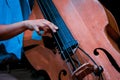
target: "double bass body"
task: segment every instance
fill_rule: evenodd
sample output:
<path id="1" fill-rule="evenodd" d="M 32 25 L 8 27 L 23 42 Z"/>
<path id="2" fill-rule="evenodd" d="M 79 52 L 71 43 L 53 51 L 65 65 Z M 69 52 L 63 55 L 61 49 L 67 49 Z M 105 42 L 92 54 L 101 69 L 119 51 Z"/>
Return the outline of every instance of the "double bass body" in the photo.
<path id="1" fill-rule="evenodd" d="M 56 7 L 59 13 L 63 19 L 65 23 L 75 39 L 76 40 L 78 41 L 79 45 L 79 47 L 89 54 L 94 61 L 103 68 L 102 79 L 99 78 L 99 80 L 119 80 L 120 78 L 120 67 L 119 69 L 120 64 L 119 59 L 120 61 L 120 51 L 119 46 L 117 40 L 119 39 L 120 35 L 118 28 L 113 16 L 111 15 L 109 11 L 102 6 L 97 0 L 52 0 Z M 27 51 L 25 55 L 33 67 L 37 70 L 44 70 L 48 75 L 51 80 L 72 80 L 71 73 L 68 68 L 67 65 L 58 52 L 53 53 L 50 49 L 45 48 L 44 44 L 42 44 L 42 48 L 40 45 L 32 49 Z M 86 62 L 90 63 L 94 65 L 90 59 L 78 49 L 77 48 L 77 53 L 76 53 L 79 59 L 82 64 Z M 33 17 L 38 18 L 43 18 L 43 16 L 39 8 L 39 7 L 34 5 L 33 12 Z M 92 74 L 88 75 L 82 80 L 98 80 L 98 78 Z M 96 57 L 95 53 L 98 53 Z M 35 0 L 35 4 L 37 4 L 36 2 Z M 112 59 L 113 60 L 115 61 L 112 62 Z M 38 13 L 39 11 L 39 15 Z M 115 34 L 115 38 L 114 36 Z"/>

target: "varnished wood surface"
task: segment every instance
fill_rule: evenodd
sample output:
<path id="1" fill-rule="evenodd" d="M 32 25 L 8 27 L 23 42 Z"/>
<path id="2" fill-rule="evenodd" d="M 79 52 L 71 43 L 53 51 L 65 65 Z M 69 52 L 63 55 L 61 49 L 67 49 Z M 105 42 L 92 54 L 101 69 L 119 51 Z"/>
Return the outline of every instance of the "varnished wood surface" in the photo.
<path id="1" fill-rule="evenodd" d="M 93 51 L 97 48 L 102 48 L 108 51 L 110 54 L 115 60 L 119 67 L 120 65 L 120 50 L 117 44 L 118 43 L 114 41 L 117 39 L 118 39 L 119 35 L 119 30 L 118 30 L 116 22 L 114 18 L 110 13 L 105 11 L 104 7 L 96 0 L 75 0 L 77 1 L 71 0 L 53 0 L 53 1 L 61 16 L 65 22 L 71 32 L 76 40 L 78 41 L 80 47 L 86 51 L 96 62 L 97 64 L 102 66 L 104 70 L 103 75 L 104 80 L 118 80 L 120 79 L 120 75 L 118 71 L 117 71 L 103 51 L 99 50 L 98 49 L 99 55 L 97 56 L 96 57 L 93 53 Z M 60 63 L 62 64 L 59 69 L 61 70 L 62 65 L 63 66 L 64 62 L 63 62 L 58 54 L 57 55 L 53 55 L 54 54 L 51 51 L 49 52 L 49 50 L 44 48 L 44 44 L 43 47 L 39 47 L 41 46 L 32 49 L 26 53 L 26 55 L 28 59 L 31 63 L 37 70 L 41 69 L 48 70 L 48 74 L 49 74 L 51 78 L 51 74 L 55 75 L 53 80 L 57 80 L 57 78 L 55 78 L 56 74 L 54 74 L 54 70 L 57 70 L 58 70 L 56 65 L 58 65 L 59 64 L 54 62 L 54 61 L 52 58 L 54 56 L 57 61 L 59 62 L 59 58 L 60 59 Z M 82 52 L 78 51 L 77 55 L 83 62 L 87 62 L 85 61 L 92 63 L 90 59 L 85 56 Z M 39 18 L 43 18 L 43 16 L 41 15 L 38 15 L 38 11 L 41 14 L 41 11 L 37 8 L 39 10 L 35 10 L 35 14 L 34 17 Z M 91 75 L 85 78 L 85 80 L 98 80 Z M 53 70 L 52 70 L 47 66 L 49 65 L 53 66 L 50 64 L 53 63 L 55 63 L 55 66 L 54 64 L 55 69 Z M 115 30 L 107 34 L 107 30 L 109 31 L 108 27 L 114 28 L 112 29 Z M 113 38 L 112 40 L 111 34 L 114 34 L 113 33 L 117 34 L 117 37 L 112 36 L 114 37 Z M 42 62 L 44 63 L 39 63 L 38 60 L 40 59 L 44 60 Z M 44 54 L 44 52 L 48 53 L 52 54 L 50 55 Z M 51 63 L 50 63 L 48 63 L 48 59 L 49 61 L 51 58 Z M 44 57 L 45 59 L 42 59 L 42 54 Z M 62 79 L 65 80 L 70 80 L 68 79 Z M 40 48 L 41 48 L 41 50 L 37 50 Z M 45 64 L 47 65 L 44 65 Z M 65 68 L 66 70 L 66 67 Z"/>

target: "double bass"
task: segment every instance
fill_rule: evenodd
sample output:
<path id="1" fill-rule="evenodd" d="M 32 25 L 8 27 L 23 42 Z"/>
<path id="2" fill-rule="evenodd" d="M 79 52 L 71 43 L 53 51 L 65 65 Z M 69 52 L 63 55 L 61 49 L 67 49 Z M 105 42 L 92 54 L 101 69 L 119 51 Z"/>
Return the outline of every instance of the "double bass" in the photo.
<path id="1" fill-rule="evenodd" d="M 34 48 L 27 50 L 25 54 L 27 58 L 31 64 L 35 69 L 35 70 L 40 71 L 44 74 L 44 73 L 48 75 L 46 80 L 119 80 L 120 78 L 120 67 L 119 69 L 120 61 L 119 63 L 120 57 L 120 49 L 119 45 L 120 37 L 120 33 L 115 20 L 111 13 L 98 2 L 100 1 L 94 0 L 35 0 L 35 1 L 31 17 L 36 19 L 40 18 L 44 18 L 52 22 L 56 25 L 57 25 L 59 29 L 56 33 L 46 34 L 42 36 L 42 40 L 38 42 L 34 41 L 29 41 L 31 42 L 26 45 L 29 46 L 37 44 Z"/>

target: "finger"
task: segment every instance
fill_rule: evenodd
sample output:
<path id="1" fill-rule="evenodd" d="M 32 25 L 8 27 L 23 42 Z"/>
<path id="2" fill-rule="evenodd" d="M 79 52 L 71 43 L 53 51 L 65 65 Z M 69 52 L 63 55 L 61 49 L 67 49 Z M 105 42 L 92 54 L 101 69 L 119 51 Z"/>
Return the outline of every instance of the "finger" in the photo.
<path id="1" fill-rule="evenodd" d="M 41 35 L 40 31 L 38 27 L 39 26 L 35 26 L 33 27 L 36 32 L 40 35 Z"/>
<path id="2" fill-rule="evenodd" d="M 59 28 L 57 26 L 50 22 L 44 19 L 43 22 L 43 23 L 49 27 L 53 32 L 57 32 L 55 31 Z"/>
<path id="3" fill-rule="evenodd" d="M 55 31 L 59 28 L 52 23 L 50 22 L 46 24 L 53 32 L 57 32 Z"/>
<path id="4" fill-rule="evenodd" d="M 49 24 L 51 25 L 49 25 L 53 32 L 56 32 L 58 28 L 57 26 L 52 23 Z"/>
<path id="5" fill-rule="evenodd" d="M 59 28 L 57 26 L 52 23 L 51 24 L 55 27 L 53 28 L 57 30 Z"/>

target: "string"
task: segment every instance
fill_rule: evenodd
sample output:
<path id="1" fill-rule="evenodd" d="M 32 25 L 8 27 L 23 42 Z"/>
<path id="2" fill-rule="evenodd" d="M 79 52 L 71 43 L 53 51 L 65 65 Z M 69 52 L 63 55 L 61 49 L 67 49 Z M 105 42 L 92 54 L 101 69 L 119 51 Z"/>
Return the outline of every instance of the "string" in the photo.
<path id="1" fill-rule="evenodd" d="M 47 15 L 45 14 L 44 10 L 46 10 L 46 12 L 48 13 L 48 16 L 49 16 L 50 20 L 52 20 L 53 17 L 55 19 L 57 18 L 54 16 L 55 14 L 54 13 L 55 13 L 55 10 L 51 10 L 51 9 L 48 3 L 46 3 L 47 7 L 48 7 L 51 13 L 51 14 L 54 14 L 54 15 L 52 15 L 52 17 L 50 17 L 51 15 L 49 14 L 49 12 L 46 10 L 47 9 L 41 6 L 41 4 L 44 5 L 44 3 L 42 3 L 42 1 L 41 1 L 41 4 L 38 2 L 40 7 L 41 6 L 42 8 L 41 9 L 45 17 L 47 17 Z M 65 60 L 67 60 L 67 57 L 65 55 L 60 45 L 59 41 L 57 40 L 56 36 L 54 34 L 53 35 L 56 40 L 56 42 L 57 42 L 58 46 L 59 46 L 61 53 L 63 56 Z M 93 62 L 95 65 L 99 66 L 95 62 L 85 51 L 83 50 L 80 47 L 77 46 L 76 48 L 79 48 L 82 52 L 85 53 Z M 72 59 L 69 53 L 69 51 L 66 50 L 70 61 L 71 61 L 72 64 L 73 64 L 73 67 L 75 67 L 76 68 L 74 61 Z M 64 22 L 62 21 L 60 22 L 60 21 L 58 21 L 56 22 L 56 20 L 55 20 L 56 24 L 59 24 L 60 25 L 60 23 L 63 23 L 64 24 Z M 72 71 L 70 67 L 69 64 L 67 64 L 72 74 Z M 53 5 L 53 3 L 52 2 L 50 2 L 50 0 L 48 0 L 50 4 Z M 72 50 L 72 47 L 70 46 L 71 51 L 74 53 L 74 51 Z M 64 45 L 65 46 L 65 49 L 67 49 L 67 46 L 66 45 Z M 64 35 L 64 38 L 66 38 L 66 35 Z M 57 32 L 58 35 L 61 35 Z M 62 43 L 64 42 L 61 39 Z M 77 60 L 79 64 L 79 61 Z M 70 45 L 70 44 L 67 44 Z M 44 8 L 44 10 L 43 9 Z M 52 12 L 53 12 L 53 13 Z M 64 33 L 64 32 L 63 33 Z M 76 57 L 76 56 L 75 56 Z M 77 59 L 77 58 L 76 59 Z M 66 61 L 67 62 L 67 61 Z"/>
<path id="2" fill-rule="evenodd" d="M 73 65 L 75 67 L 73 60 L 71 58 L 67 50 L 66 50 L 67 51 L 67 55 L 69 56 L 69 59 Z M 60 22 L 59 20 L 58 23 L 60 25 L 60 23 L 63 23 L 64 24 L 62 21 Z M 55 16 L 53 15 L 54 19 L 55 19 Z M 64 38 L 66 38 L 66 36 L 64 35 Z M 52 9 L 48 6 L 49 9 Z M 55 10 L 52 11 L 57 12 Z M 66 45 L 65 46 L 66 47 Z M 48 4 L 47 4 L 48 5 Z M 51 11 L 51 10 L 50 10 Z M 52 12 L 51 12 L 52 13 Z M 54 13 L 53 13 L 54 14 Z M 63 42 L 63 41 L 62 41 Z"/>
<path id="3" fill-rule="evenodd" d="M 62 51 L 62 49 L 58 41 L 57 41 L 57 38 L 55 37 L 55 35 L 53 35 L 56 40 L 58 45 L 60 49 Z M 68 54 L 69 58 L 71 60 L 72 63 L 74 62 L 72 60 L 67 50 L 67 54 Z M 66 60 L 67 59 L 63 52 L 61 52 Z M 42 9 L 44 15 L 46 16 L 44 12 Z M 47 4 L 50 9 L 49 5 Z M 53 15 L 54 18 L 56 17 Z M 51 18 L 51 17 L 48 17 Z M 41 2 L 43 4 L 43 3 Z M 51 13 L 53 13 L 51 12 Z M 39 4 L 40 5 L 40 4 Z M 54 10 L 53 10 L 54 11 Z M 50 16 L 50 15 L 49 16 Z M 57 23 L 57 22 L 56 22 Z M 63 22 L 62 22 L 63 23 Z M 59 35 L 59 34 L 58 34 Z M 65 36 L 66 37 L 66 36 Z M 66 46 L 65 46 L 66 47 Z M 72 49 L 72 48 L 71 48 Z"/>
<path id="4" fill-rule="evenodd" d="M 67 53 L 69 57 L 73 64 L 73 61 L 70 56 L 68 50 Z M 62 23 L 65 24 L 61 19 L 61 22 L 58 22 L 58 24 Z M 52 6 L 52 2 L 49 0 L 49 1 L 51 4 Z M 64 37 L 65 39 L 67 35 L 64 35 Z M 53 13 L 54 15 L 54 13 L 58 11 L 53 10 L 55 12 Z M 54 19 L 55 19 L 55 16 L 53 15 Z M 62 29 L 62 33 L 65 33 L 63 31 Z M 47 3 L 47 5 L 50 5 L 48 3 Z M 48 7 L 50 8 L 48 9 L 51 9 L 49 6 Z M 70 49 L 72 50 L 71 46 Z M 69 44 L 68 44 L 69 46 L 71 45 Z M 49 10 L 51 11 L 53 11 L 51 10 Z M 66 48 L 66 45 L 65 46 Z"/>
<path id="5" fill-rule="evenodd" d="M 79 65 L 81 64 L 79 62 L 77 58 L 77 56 L 73 56 L 76 57 L 77 61 Z M 74 53 L 74 51 L 72 50 L 71 46 L 70 49 L 72 50 L 72 53 Z M 61 21 L 63 24 L 66 24 L 63 21 Z M 58 12 L 58 11 L 54 11 L 54 12 Z M 67 51 L 68 54 L 69 55 L 69 52 Z M 76 47 L 77 50 L 78 46 Z M 52 5 L 52 2 L 51 2 L 51 5 Z M 70 44 L 67 44 L 70 45 Z M 72 58 L 69 56 L 69 57 Z M 66 36 L 65 37 L 66 38 Z M 75 50 L 75 51 L 77 51 Z M 73 61 L 73 60 L 71 59 Z M 49 0 L 50 1 L 50 0 Z M 48 4 L 48 3 L 47 3 Z M 49 6 L 48 7 L 49 7 Z M 51 8 L 50 8 L 51 9 Z M 50 10 L 51 11 L 51 10 Z M 54 16 L 54 15 L 53 16 Z M 75 54 L 74 54 L 75 55 Z"/>
<path id="6" fill-rule="evenodd" d="M 61 54 L 63 54 L 63 57 L 66 59 L 66 58 L 62 51 L 62 49 L 58 41 L 57 42 L 57 37 L 56 39 L 55 35 L 53 35 L 56 40 L 57 43 L 61 52 Z M 46 15 L 44 12 L 43 8 L 41 8 L 41 12 L 42 10 L 45 17 Z M 70 68 L 69 66 L 69 68 L 71 72 L 72 73 L 71 69 Z M 41 6 L 42 2 L 41 4 L 38 5 Z M 38 3 L 39 3 L 39 2 L 38 1 Z M 66 61 L 66 62 L 67 62 L 68 61 Z M 67 65 L 68 65 L 68 64 L 67 63 Z"/>

